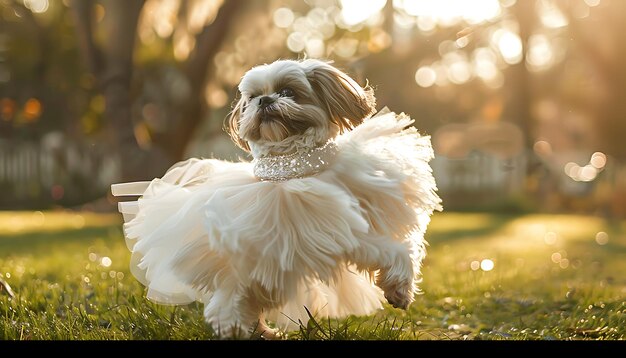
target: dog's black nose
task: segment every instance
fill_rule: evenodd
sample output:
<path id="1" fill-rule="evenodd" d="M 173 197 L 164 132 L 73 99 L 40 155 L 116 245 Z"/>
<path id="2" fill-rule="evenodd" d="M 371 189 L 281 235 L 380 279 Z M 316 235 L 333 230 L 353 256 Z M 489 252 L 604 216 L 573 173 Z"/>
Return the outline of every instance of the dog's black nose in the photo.
<path id="1" fill-rule="evenodd" d="M 273 97 L 269 96 L 263 96 L 259 98 L 259 105 L 261 108 L 265 108 L 270 105 L 276 101 Z"/>

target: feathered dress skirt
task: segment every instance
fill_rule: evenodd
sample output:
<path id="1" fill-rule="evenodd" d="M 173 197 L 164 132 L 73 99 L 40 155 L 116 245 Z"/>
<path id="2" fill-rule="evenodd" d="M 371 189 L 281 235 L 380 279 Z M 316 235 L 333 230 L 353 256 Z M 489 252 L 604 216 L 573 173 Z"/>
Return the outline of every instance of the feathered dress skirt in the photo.
<path id="1" fill-rule="evenodd" d="M 133 274 L 147 289 L 147 298 L 158 303 L 179 305 L 199 301 L 209 305 L 222 280 L 233 280 L 235 286 L 260 285 L 271 292 L 272 287 L 281 287 L 283 304 L 269 312 L 267 317 L 281 327 L 292 328 L 295 322 L 307 322 L 309 313 L 321 317 L 343 317 L 349 315 L 368 315 L 381 308 L 384 299 L 381 290 L 372 283 L 375 272 L 341 259 L 367 241 L 382 237 L 408 242 L 414 247 L 415 262 L 419 265 L 425 254 L 424 233 L 434 210 L 442 209 L 429 162 L 434 157 L 429 136 L 422 136 L 410 125 L 414 122 L 405 115 L 385 112 L 368 119 L 351 131 L 334 138 L 337 150 L 332 164 L 316 175 L 280 181 L 261 180 L 254 175 L 254 162 L 231 162 L 214 159 L 191 159 L 175 164 L 162 177 L 151 181 L 117 184 L 111 187 L 115 196 L 140 195 L 136 201 L 119 202 L 119 209 L 124 218 L 124 232 L 128 248 L 132 253 L 130 267 Z"/>

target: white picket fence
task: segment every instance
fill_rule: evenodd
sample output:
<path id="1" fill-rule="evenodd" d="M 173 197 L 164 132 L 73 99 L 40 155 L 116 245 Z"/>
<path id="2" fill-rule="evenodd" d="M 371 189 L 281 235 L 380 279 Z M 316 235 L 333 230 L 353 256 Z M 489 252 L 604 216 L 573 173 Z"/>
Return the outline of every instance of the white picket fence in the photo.
<path id="1" fill-rule="evenodd" d="M 514 194 L 523 190 L 525 178 L 527 171 L 527 157 L 523 153 L 509 159 L 502 159 L 486 153 L 476 151 L 461 159 L 453 159 L 438 155 L 431 163 L 438 187 L 441 192 L 490 192 L 496 194 Z"/>
<path id="2" fill-rule="evenodd" d="M 110 184 L 119 178 L 119 160 L 103 147 L 68 140 L 60 133 L 50 133 L 38 142 L 0 140 L 0 187 L 4 193 L 0 197 L 0 208 L 7 208 L 16 203 L 21 203 L 28 207 L 27 201 L 40 202 L 55 202 L 53 191 L 56 191 L 56 201 L 79 201 L 81 196 L 92 196 L 99 193 L 106 194 Z M 62 197 L 58 198 L 61 191 Z"/>

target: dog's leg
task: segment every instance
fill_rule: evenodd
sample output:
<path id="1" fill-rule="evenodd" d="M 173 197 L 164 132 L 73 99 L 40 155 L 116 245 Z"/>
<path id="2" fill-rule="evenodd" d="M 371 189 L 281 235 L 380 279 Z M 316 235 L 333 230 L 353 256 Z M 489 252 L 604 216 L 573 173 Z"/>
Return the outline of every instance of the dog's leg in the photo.
<path id="1" fill-rule="evenodd" d="M 204 312 L 205 320 L 221 338 L 241 338 L 249 336 L 251 328 L 255 327 L 259 310 L 248 297 L 246 286 L 237 275 L 233 267 L 242 267 L 241 263 L 233 263 L 224 256 L 219 255 L 210 248 L 208 240 L 196 240 L 179 252 L 177 258 L 173 263 L 173 267 L 178 276 L 187 284 L 202 291 L 208 291 L 203 300 L 205 305 Z"/>
<path id="2" fill-rule="evenodd" d="M 266 323 L 264 310 L 274 308 L 278 305 L 277 297 L 266 290 L 264 287 L 257 282 L 252 284 L 247 293 L 246 305 L 247 309 L 246 314 L 249 318 L 254 318 L 254 328 L 251 336 L 259 336 L 264 339 L 272 340 L 282 338 L 282 336 L 278 330 L 270 328 Z"/>
<path id="3" fill-rule="evenodd" d="M 258 334 L 263 338 L 269 340 L 281 339 L 283 337 L 278 330 L 270 328 L 266 323 L 264 314 L 260 313 L 258 316 L 258 319 L 256 327 L 254 331 Z"/>
<path id="4" fill-rule="evenodd" d="M 214 292 L 205 304 L 204 311 L 204 315 L 205 319 L 217 335 L 223 338 L 238 338 L 244 336 L 247 332 L 250 326 L 245 324 L 240 318 L 240 305 L 242 297 L 236 288 L 222 287 Z"/>
<path id="5" fill-rule="evenodd" d="M 205 304 L 204 314 L 206 320 L 220 337 L 227 338 L 239 338 L 260 337 L 264 339 L 278 339 L 282 337 L 278 331 L 269 327 L 265 321 L 265 317 L 263 313 L 262 302 L 257 301 L 255 296 L 250 295 L 250 290 L 241 290 L 239 286 L 233 289 L 229 290 L 228 285 L 224 285 L 212 294 Z M 247 294 L 240 294 L 245 291 Z"/>
<path id="6" fill-rule="evenodd" d="M 392 263 L 381 267 L 376 279 L 376 285 L 380 287 L 384 292 L 385 297 L 390 304 L 394 307 L 403 309 L 407 309 L 410 304 L 414 301 L 415 289 L 415 275 L 411 258 L 405 247 L 403 249 L 390 252 Z"/>
<path id="7" fill-rule="evenodd" d="M 386 238 L 379 237 L 361 241 L 362 245 L 353 253 L 351 260 L 361 269 L 379 269 L 376 279 L 376 285 L 380 287 L 384 292 L 385 297 L 390 304 L 397 308 L 406 309 L 414 300 L 414 296 L 416 292 L 415 277 L 417 272 L 414 270 L 419 269 L 419 263 L 414 261 L 412 257 L 412 250 L 409 242 L 402 243 Z"/>

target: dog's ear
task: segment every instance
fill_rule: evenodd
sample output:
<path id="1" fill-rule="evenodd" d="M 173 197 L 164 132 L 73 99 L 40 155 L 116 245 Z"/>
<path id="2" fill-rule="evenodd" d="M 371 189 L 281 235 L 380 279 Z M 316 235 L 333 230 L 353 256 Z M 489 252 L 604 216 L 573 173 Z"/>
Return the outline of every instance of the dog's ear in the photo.
<path id="1" fill-rule="evenodd" d="M 361 123 L 363 119 L 375 112 L 375 99 L 373 91 L 369 86 L 362 87 L 345 73 L 325 62 L 313 59 L 302 61 L 302 65 L 306 72 L 308 81 L 310 82 L 314 91 L 322 101 L 333 122 L 339 126 L 341 132 L 351 129 Z"/>
<path id="2" fill-rule="evenodd" d="M 246 104 L 246 101 L 243 96 L 239 95 L 239 99 L 233 108 L 229 115 L 225 124 L 225 131 L 228 133 L 235 144 L 242 149 L 247 152 L 251 151 L 248 143 L 239 136 L 239 121 Z"/>

